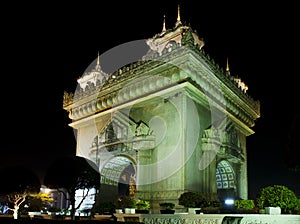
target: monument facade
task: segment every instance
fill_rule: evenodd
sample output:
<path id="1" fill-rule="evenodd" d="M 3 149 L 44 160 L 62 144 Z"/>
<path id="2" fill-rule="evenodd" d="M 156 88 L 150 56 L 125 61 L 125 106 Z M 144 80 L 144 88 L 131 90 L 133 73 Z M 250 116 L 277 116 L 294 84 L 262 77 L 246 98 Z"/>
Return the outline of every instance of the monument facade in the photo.
<path id="1" fill-rule="evenodd" d="M 77 140 L 77 155 L 85 157 L 93 161 L 98 165 L 101 175 L 101 197 L 105 200 L 125 195 L 130 195 L 149 200 L 156 209 L 161 201 L 172 201 L 178 206 L 178 198 L 184 191 L 198 191 L 213 197 L 218 197 L 229 194 L 239 198 L 248 199 L 247 156 L 246 137 L 255 133 L 252 129 L 260 115 L 260 102 L 251 98 L 247 92 L 248 87 L 241 79 L 230 74 L 229 65 L 223 70 L 204 50 L 205 43 L 191 27 L 181 22 L 179 9 L 178 17 L 174 27 L 166 30 L 164 21 L 162 32 L 144 41 L 150 49 L 138 60 L 127 64 L 110 73 L 103 71 L 100 54 L 92 64 L 91 68 L 78 79 L 78 85 L 74 93 L 64 93 L 63 108 L 69 112 L 69 117 L 72 121 L 69 125 L 74 129 Z"/>

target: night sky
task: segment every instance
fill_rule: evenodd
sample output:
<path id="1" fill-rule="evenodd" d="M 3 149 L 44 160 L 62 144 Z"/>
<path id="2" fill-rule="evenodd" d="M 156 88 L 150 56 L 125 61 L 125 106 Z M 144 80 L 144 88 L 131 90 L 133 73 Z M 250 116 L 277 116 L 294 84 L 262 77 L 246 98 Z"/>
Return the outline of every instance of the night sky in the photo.
<path id="1" fill-rule="evenodd" d="M 204 50 L 222 67 L 226 66 L 227 57 L 232 75 L 239 76 L 249 87 L 248 94 L 261 103 L 261 115 L 253 129 L 255 133 L 247 138 L 248 160 L 249 196 L 254 197 L 260 187 L 276 184 L 286 185 L 300 195 L 300 174 L 287 170 L 284 158 L 286 144 L 290 141 L 290 131 L 300 111 L 299 104 L 299 38 L 298 29 L 299 14 L 295 5 L 276 3 L 263 5 L 258 1 L 244 1 L 240 3 L 210 1 L 206 3 L 200 0 L 195 6 L 196 1 L 169 2 L 153 0 L 136 3 L 108 1 L 103 4 L 101 0 L 96 4 L 92 2 L 69 3 L 64 5 L 44 2 L 39 4 L 19 3 L 5 6 L 1 9 L 8 14 L 1 14 L 1 103 L 1 122 L 0 165 L 13 164 L 26 164 L 42 176 L 47 166 L 58 156 L 75 154 L 76 141 L 72 128 L 68 126 L 71 121 L 62 107 L 63 91 L 73 92 L 77 85 L 77 80 L 97 57 L 98 52 L 102 54 L 114 47 L 132 41 L 150 38 L 161 32 L 164 14 L 166 18 L 166 29 L 173 28 L 177 17 L 177 6 L 180 2 L 181 14 L 181 21 L 189 24 L 205 42 Z M 294 134 L 293 138 L 296 146 L 300 135 Z"/>

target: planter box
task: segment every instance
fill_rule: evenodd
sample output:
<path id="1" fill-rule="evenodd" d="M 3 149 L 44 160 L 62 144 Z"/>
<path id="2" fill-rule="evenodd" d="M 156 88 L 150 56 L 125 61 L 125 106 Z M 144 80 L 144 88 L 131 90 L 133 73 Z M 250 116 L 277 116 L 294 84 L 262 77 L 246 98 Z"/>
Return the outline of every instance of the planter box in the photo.
<path id="1" fill-rule="evenodd" d="M 257 213 L 255 209 L 236 209 L 237 214 L 256 214 Z M 260 214 L 265 214 L 265 210 L 263 208 L 263 213 Z"/>
<path id="2" fill-rule="evenodd" d="M 160 212 L 162 214 L 174 214 L 175 212 L 175 210 L 167 209 L 161 209 Z"/>
<path id="3" fill-rule="evenodd" d="M 200 210 L 199 211 L 202 209 L 198 208 L 188 208 L 188 214 L 196 214 L 196 210 Z M 199 213 L 200 215 L 200 212 Z"/>
<path id="4" fill-rule="evenodd" d="M 94 219 L 97 220 L 110 220 L 112 216 L 113 215 L 94 215 Z"/>
<path id="5" fill-rule="evenodd" d="M 135 214 L 135 208 L 125 208 L 125 214 Z"/>
<path id="6" fill-rule="evenodd" d="M 121 209 L 115 209 L 116 214 L 123 214 L 123 210 Z"/>
<path id="7" fill-rule="evenodd" d="M 137 209 L 136 208 L 135 213 L 140 214 L 149 214 L 149 210 L 141 209 Z"/>
<path id="8" fill-rule="evenodd" d="M 28 216 L 31 218 L 35 217 L 33 216 L 37 216 L 41 215 L 41 212 L 28 212 Z"/>
<path id="9" fill-rule="evenodd" d="M 266 214 L 275 215 L 280 215 L 281 213 L 281 208 L 279 207 L 265 207 Z"/>

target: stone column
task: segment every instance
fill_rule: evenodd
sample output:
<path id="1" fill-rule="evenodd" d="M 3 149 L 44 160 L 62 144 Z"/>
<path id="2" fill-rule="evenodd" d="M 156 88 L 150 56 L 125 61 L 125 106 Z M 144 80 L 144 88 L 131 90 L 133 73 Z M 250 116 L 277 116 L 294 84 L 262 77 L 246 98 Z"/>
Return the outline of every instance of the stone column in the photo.
<path id="1" fill-rule="evenodd" d="M 136 172 L 137 172 L 136 177 L 136 196 L 145 199 L 150 199 L 150 196 L 148 195 L 150 191 L 151 177 L 151 170 L 148 165 L 151 163 L 151 150 L 139 150 L 141 151 L 137 151 L 136 160 L 137 167 Z M 150 184 L 145 184 L 145 183 L 149 183 Z"/>
<path id="2" fill-rule="evenodd" d="M 209 161 L 210 161 L 207 166 L 203 171 L 203 183 L 202 185 L 203 193 L 205 193 L 211 196 L 215 195 L 217 194 L 216 179 L 216 154 L 214 150 L 207 150 L 202 156 L 204 155 L 206 160 Z"/>
<path id="3" fill-rule="evenodd" d="M 244 159 L 241 159 L 239 164 L 240 164 L 239 174 L 239 178 L 238 182 L 239 186 L 239 197 L 243 199 L 248 199 L 248 181 L 247 162 L 247 157 L 246 140 L 246 136 L 244 135 L 240 135 L 240 140 L 241 154 L 243 158 Z"/>
<path id="4" fill-rule="evenodd" d="M 240 171 L 239 169 L 240 175 L 238 175 L 239 179 L 238 181 L 239 185 L 239 197 L 243 199 L 248 199 L 248 184 L 247 167 L 247 162 L 245 161 L 240 163 Z"/>

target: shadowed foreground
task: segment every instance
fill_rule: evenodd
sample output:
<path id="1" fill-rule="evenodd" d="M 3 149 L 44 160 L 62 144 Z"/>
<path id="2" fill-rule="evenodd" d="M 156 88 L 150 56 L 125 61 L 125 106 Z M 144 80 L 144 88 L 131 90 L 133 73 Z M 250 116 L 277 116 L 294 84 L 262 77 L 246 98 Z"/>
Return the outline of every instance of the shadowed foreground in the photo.
<path id="1" fill-rule="evenodd" d="M 106 223 L 111 224 L 130 224 L 132 223 L 137 224 L 141 222 L 123 222 L 108 220 L 61 220 L 41 219 L 14 219 L 6 217 L 1 217 L 0 220 L 0 224 L 65 224 L 63 223 L 70 224 L 102 224 Z"/>

